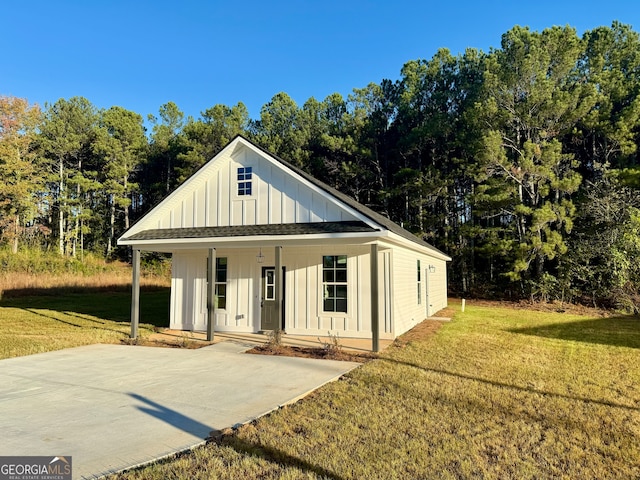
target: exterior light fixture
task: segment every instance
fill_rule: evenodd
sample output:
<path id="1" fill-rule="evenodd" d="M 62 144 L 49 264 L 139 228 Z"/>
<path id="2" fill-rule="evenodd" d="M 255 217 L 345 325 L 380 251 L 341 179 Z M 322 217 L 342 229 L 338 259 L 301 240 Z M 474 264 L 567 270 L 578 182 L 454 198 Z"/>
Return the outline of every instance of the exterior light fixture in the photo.
<path id="1" fill-rule="evenodd" d="M 433 265 L 429 265 L 428 268 L 430 273 L 435 273 L 436 269 L 437 268 Z"/>
<path id="2" fill-rule="evenodd" d="M 258 254 L 256 257 L 257 263 L 261 264 L 264 262 L 264 258 L 265 258 L 261 250 L 261 246 Z"/>

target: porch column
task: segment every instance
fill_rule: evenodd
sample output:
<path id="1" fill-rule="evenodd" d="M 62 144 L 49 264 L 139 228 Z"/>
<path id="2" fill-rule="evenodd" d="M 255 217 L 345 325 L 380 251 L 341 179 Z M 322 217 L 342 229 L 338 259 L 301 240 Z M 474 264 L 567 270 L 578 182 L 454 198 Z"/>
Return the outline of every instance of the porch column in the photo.
<path id="1" fill-rule="evenodd" d="M 374 242 L 371 246 L 370 259 L 371 281 L 371 317 L 372 339 L 372 352 L 380 352 L 379 339 L 379 276 L 378 253 L 378 244 Z"/>
<path id="2" fill-rule="evenodd" d="M 275 271 L 274 275 L 275 285 L 275 311 L 277 322 L 276 330 L 281 330 L 283 325 L 282 310 L 283 299 L 282 264 L 282 246 L 275 246 Z"/>
<path id="3" fill-rule="evenodd" d="M 209 248 L 207 268 L 207 341 L 212 342 L 214 338 L 215 310 L 215 289 L 216 267 L 216 248 Z"/>
<path id="4" fill-rule="evenodd" d="M 132 339 L 136 339 L 138 335 L 139 313 L 139 304 L 140 282 L 140 250 L 134 248 L 132 252 L 133 253 L 132 260 L 132 289 L 131 312 L 131 331 L 130 336 Z"/>

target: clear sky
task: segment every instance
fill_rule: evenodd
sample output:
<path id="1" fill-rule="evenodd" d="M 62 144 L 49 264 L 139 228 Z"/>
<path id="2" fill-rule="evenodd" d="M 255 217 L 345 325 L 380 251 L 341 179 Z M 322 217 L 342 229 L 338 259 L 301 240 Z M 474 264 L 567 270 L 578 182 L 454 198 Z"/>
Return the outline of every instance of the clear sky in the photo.
<path id="1" fill-rule="evenodd" d="M 352 90 L 383 79 L 398 80 L 403 63 L 416 58 L 430 59 L 441 46 L 456 54 L 470 47 L 485 51 L 500 45 L 501 35 L 517 24 L 538 31 L 554 25 L 571 25 L 580 34 L 618 19 L 640 31 L 640 3 L 636 0 L 506 0 L 423 0 L 246 0 L 242 1 L 150 0 L 4 0 L 0 5 L 2 44 L 0 59 L 0 94 L 22 97 L 39 104 L 82 95 L 101 109 L 118 105 L 144 115 L 157 112 L 161 105 L 172 100 L 188 115 L 198 117 L 200 112 L 218 103 L 233 105 L 242 100 L 253 118 L 259 118 L 260 108 L 279 92 L 286 92 L 301 106 L 310 96 L 320 100 L 335 91 L 346 97 Z"/>

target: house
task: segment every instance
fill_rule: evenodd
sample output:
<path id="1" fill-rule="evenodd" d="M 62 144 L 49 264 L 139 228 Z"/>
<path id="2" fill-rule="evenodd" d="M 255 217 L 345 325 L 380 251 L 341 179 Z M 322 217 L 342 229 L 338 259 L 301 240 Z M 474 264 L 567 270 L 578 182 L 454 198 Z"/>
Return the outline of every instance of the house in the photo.
<path id="1" fill-rule="evenodd" d="M 318 335 L 337 334 L 341 337 L 371 338 L 374 351 L 378 349 L 378 339 L 393 339 L 447 305 L 447 263 L 451 258 L 386 218 L 259 147 L 242 136 L 237 136 L 213 158 L 123 234 L 117 244 L 131 246 L 134 254 L 134 273 L 132 311 L 132 337 L 137 336 L 140 251 L 169 252 L 172 256 L 170 328 L 193 331 L 207 331 L 211 339 L 214 331 L 257 332 L 280 328 L 290 335 Z"/>

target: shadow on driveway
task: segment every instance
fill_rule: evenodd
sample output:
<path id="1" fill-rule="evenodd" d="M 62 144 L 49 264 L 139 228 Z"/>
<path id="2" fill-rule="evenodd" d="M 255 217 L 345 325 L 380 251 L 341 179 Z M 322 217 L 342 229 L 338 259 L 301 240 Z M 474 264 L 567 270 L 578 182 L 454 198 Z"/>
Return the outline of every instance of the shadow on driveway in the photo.
<path id="1" fill-rule="evenodd" d="M 206 438 L 214 428 L 182 414 L 175 410 L 171 409 L 138 394 L 129 392 L 128 395 L 132 398 L 144 403 L 150 407 L 140 406 L 135 406 L 138 410 L 162 421 L 184 432 L 199 437 Z"/>

